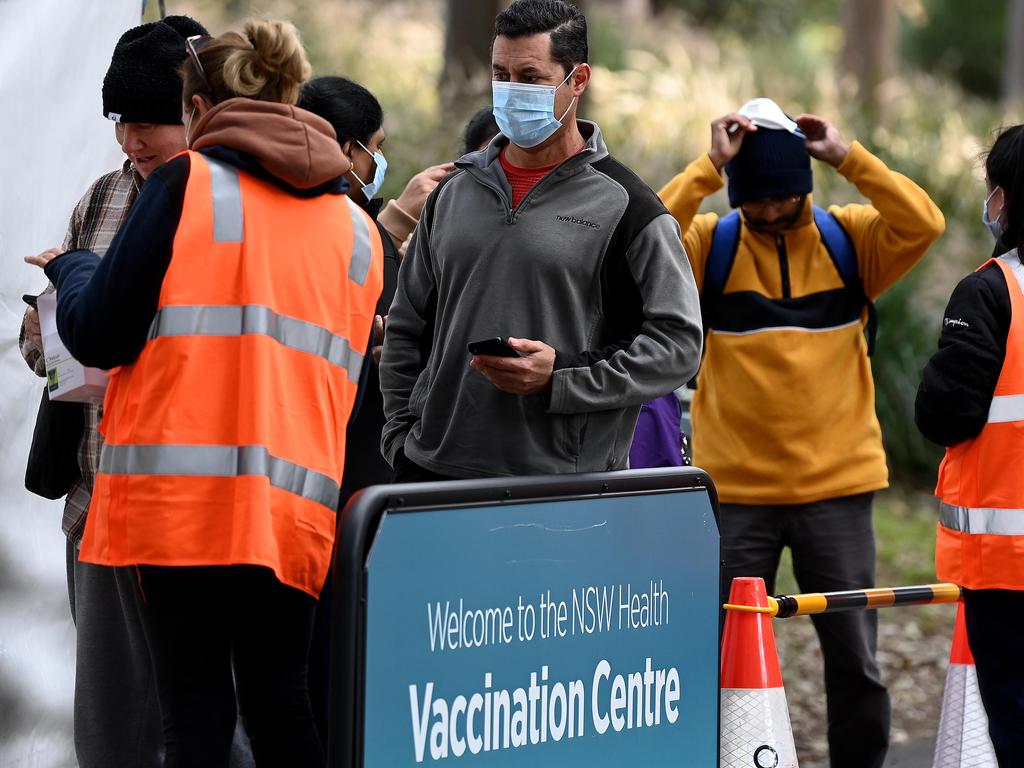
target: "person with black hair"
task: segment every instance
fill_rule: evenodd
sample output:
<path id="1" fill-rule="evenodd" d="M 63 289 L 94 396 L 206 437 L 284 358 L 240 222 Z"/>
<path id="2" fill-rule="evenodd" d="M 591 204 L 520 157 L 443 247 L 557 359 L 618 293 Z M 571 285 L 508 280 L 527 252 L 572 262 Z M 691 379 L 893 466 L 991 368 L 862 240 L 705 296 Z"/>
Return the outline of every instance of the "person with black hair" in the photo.
<path id="1" fill-rule="evenodd" d="M 343 152 L 352 163 L 350 197 L 375 218 L 382 233 L 387 235 L 397 251 L 399 259 L 403 256 L 410 236 L 417 223 L 426 198 L 442 178 L 455 169 L 452 163 L 444 163 L 428 167 L 409 180 L 400 196 L 384 205 L 379 195 L 387 167 L 383 149 L 386 139 L 383 123 L 383 111 L 377 98 L 365 87 L 346 78 L 337 76 L 316 77 L 304 85 L 300 98 L 300 106 L 324 118 L 334 127 Z M 383 305 L 385 315 L 393 290 L 385 288 L 387 300 Z"/>
<path id="2" fill-rule="evenodd" d="M 391 201 L 382 209 L 383 200 L 377 197 L 386 167 L 383 152 L 386 137 L 383 125 L 383 110 L 377 98 L 364 86 L 341 76 L 321 76 L 302 85 L 298 106 L 327 120 L 335 131 L 342 153 L 352 162 L 348 195 L 376 221 L 384 249 L 384 276 L 383 291 L 377 306 L 377 323 L 380 332 L 394 295 L 401 258 L 400 250 L 417 221 L 425 199 L 442 177 L 455 168 L 450 163 L 429 167 L 412 179 L 397 201 Z M 360 405 L 347 427 L 345 464 L 338 506 L 340 511 L 355 492 L 367 486 L 390 482 L 391 469 L 380 454 L 379 443 L 385 421 L 377 365 L 373 364 L 362 386 Z M 331 578 L 329 574 L 318 604 L 310 652 L 310 691 L 318 730 L 325 745 L 327 741 L 328 681 L 331 615 Z"/>
<path id="3" fill-rule="evenodd" d="M 464 155 L 428 199 L 400 274 L 381 359 L 381 381 L 387 421 L 381 445 L 398 481 L 600 471 L 625 468 L 640 403 L 677 388 L 694 374 L 700 358 L 701 332 L 697 294 L 675 222 L 650 188 L 610 155 L 597 124 L 577 119 L 576 108 L 590 81 L 586 17 L 574 6 L 561 0 L 516 0 L 497 16 L 492 41 L 492 106 L 501 134 L 483 150 Z M 468 343 L 497 336 L 504 337 L 516 356 L 467 355 Z"/>
<path id="4" fill-rule="evenodd" d="M 981 697 L 988 715 L 989 731 L 1000 767 L 1024 766 L 1024 543 L 1024 487 L 1018 473 L 1024 458 L 1024 187 L 1024 125 L 1016 125 L 1001 131 L 985 159 L 986 191 L 981 218 L 997 241 L 991 258 L 956 286 L 946 307 L 938 348 L 924 369 L 916 400 L 915 420 L 924 437 L 947 448 L 939 473 L 935 494 L 941 501 L 936 547 L 937 578 L 962 585 L 968 640 L 975 660 Z"/>
<path id="5" fill-rule="evenodd" d="M 488 105 L 480 108 L 471 117 L 465 126 L 463 138 L 463 154 L 468 154 L 475 151 L 483 150 L 500 131 L 494 116 L 492 107 Z"/>

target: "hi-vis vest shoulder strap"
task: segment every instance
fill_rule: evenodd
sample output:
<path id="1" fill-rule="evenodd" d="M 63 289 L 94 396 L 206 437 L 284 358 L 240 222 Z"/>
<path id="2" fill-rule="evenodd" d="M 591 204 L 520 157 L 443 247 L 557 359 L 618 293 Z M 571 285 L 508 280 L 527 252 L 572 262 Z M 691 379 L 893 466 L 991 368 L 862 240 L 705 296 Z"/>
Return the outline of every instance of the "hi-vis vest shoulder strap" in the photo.
<path id="1" fill-rule="evenodd" d="M 714 328 L 727 332 L 740 332 L 776 327 L 805 327 L 811 330 L 820 330 L 860 320 L 860 313 L 866 306 L 868 313 L 867 337 L 869 354 L 873 353 L 877 327 L 877 317 L 874 304 L 866 295 L 859 274 L 856 252 L 849 236 L 833 214 L 815 205 L 811 211 L 823 244 L 843 282 L 845 299 L 838 302 L 832 292 L 823 292 L 798 299 L 808 305 L 800 310 L 795 321 L 789 307 L 781 308 L 778 300 L 763 298 L 752 311 L 743 310 L 726 320 L 721 308 L 723 292 L 734 264 L 742 232 L 742 219 L 737 209 L 719 219 L 714 229 L 704 273 L 704 282 L 701 294 L 701 306 L 705 332 Z"/>
<path id="2" fill-rule="evenodd" d="M 282 582 L 318 595 L 330 560 L 344 459 L 346 425 L 354 403 L 382 282 L 383 248 L 374 221 L 344 194 L 301 199 L 220 161 L 190 151 L 190 170 L 181 218 L 148 339 L 137 361 L 112 373 L 102 425 L 105 440 L 82 552 L 87 561 L 108 564 L 210 565 L 251 564 L 271 567 Z"/>
<path id="3" fill-rule="evenodd" d="M 948 448 L 940 468 L 936 494 L 940 499 L 940 512 L 936 548 L 936 568 L 940 578 L 974 589 L 1024 589 L 1024 487 L 1017 469 L 1024 460 L 1024 267 L 1014 250 L 994 260 L 1005 277 L 1011 302 L 1011 322 L 1007 340 L 1006 354 L 989 410 L 987 423 L 977 437 Z"/>

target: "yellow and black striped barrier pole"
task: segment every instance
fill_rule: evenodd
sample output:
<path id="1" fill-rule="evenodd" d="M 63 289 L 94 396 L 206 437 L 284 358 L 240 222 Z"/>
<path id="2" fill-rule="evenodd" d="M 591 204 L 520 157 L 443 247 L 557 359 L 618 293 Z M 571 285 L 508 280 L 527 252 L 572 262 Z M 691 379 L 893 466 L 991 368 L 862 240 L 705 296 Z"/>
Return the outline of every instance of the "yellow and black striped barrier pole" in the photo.
<path id="1" fill-rule="evenodd" d="M 768 597 L 768 607 L 763 607 L 729 604 L 722 605 L 727 610 L 768 614 L 775 618 L 788 618 L 796 616 L 837 612 L 842 611 L 909 605 L 956 602 L 960 599 L 961 591 L 959 586 L 947 583 L 886 588 L 879 588 L 821 593 L 811 593 Z"/>

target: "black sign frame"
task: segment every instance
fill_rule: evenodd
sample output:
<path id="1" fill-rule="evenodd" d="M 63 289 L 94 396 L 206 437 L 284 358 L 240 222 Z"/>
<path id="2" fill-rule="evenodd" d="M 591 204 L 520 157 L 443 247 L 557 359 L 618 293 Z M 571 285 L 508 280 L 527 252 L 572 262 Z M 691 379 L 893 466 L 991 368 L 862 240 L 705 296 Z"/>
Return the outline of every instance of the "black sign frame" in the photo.
<path id="1" fill-rule="evenodd" d="M 566 501 L 627 495 L 633 496 L 684 491 L 706 491 L 719 528 L 720 518 L 718 495 L 710 475 L 694 466 L 584 474 L 493 478 L 367 487 L 353 496 L 342 513 L 335 544 L 330 677 L 330 701 L 328 767 L 333 768 L 362 768 L 363 762 L 366 603 L 367 599 L 366 562 L 384 514 L 557 501 Z M 721 622 L 718 640 L 720 656 Z"/>

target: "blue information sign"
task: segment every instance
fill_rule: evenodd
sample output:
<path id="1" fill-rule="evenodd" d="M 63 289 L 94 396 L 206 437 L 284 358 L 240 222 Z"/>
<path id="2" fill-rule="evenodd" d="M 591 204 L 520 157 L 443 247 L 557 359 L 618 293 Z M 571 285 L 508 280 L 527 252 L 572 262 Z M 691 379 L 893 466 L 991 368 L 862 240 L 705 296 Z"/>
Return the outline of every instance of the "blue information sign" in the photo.
<path id="1" fill-rule="evenodd" d="M 705 487 L 648 494 L 581 498 L 384 514 L 366 558 L 362 693 L 362 764 L 369 767 L 406 765 L 529 766 L 579 765 L 716 766 L 718 755 L 718 617 L 719 539 L 711 500 Z"/>

